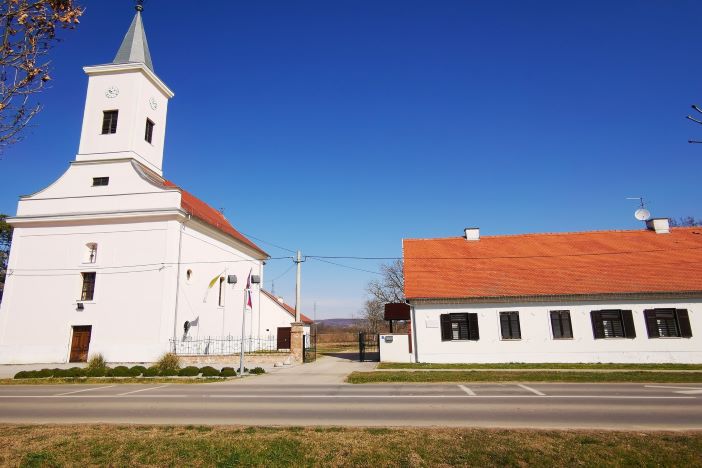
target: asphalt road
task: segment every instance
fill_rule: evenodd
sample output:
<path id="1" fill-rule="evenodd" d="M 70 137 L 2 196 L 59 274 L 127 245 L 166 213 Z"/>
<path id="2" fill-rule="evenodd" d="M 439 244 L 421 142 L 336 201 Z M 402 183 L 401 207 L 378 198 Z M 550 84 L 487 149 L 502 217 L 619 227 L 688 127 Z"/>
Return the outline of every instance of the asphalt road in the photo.
<path id="1" fill-rule="evenodd" d="M 702 385 L 588 384 L 515 384 L 429 385 L 407 384 L 379 385 L 260 385 L 251 379 L 246 383 L 235 381 L 211 384 L 123 385 L 88 385 L 0 386 L 0 423 L 97 423 L 216 424 L 269 425 L 506 427 L 539 428 L 592 428 L 642 430 L 702 430 Z"/>

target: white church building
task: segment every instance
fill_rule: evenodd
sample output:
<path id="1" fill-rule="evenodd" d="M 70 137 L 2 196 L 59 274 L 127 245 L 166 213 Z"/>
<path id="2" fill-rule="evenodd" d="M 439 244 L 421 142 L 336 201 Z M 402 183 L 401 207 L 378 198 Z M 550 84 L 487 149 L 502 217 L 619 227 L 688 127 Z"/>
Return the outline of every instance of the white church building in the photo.
<path id="1" fill-rule="evenodd" d="M 154 71 L 139 8 L 113 62 L 84 68 L 89 80 L 78 154 L 65 173 L 49 186 L 37 192 L 20 198 L 16 216 L 8 220 L 15 228 L 4 295 L 0 310 L 0 363 L 55 363 L 85 361 L 89 355 L 99 352 L 110 362 L 149 362 L 175 347 L 174 342 L 209 337 L 241 337 L 245 289 L 249 275 L 261 279 L 268 254 L 236 230 L 221 213 L 164 177 L 162 167 L 168 101 L 175 95 Z M 276 338 L 278 329 L 294 320 L 284 308 L 273 304 L 262 310 L 259 283 L 252 286 L 252 306 L 246 310 L 246 339 Z"/>

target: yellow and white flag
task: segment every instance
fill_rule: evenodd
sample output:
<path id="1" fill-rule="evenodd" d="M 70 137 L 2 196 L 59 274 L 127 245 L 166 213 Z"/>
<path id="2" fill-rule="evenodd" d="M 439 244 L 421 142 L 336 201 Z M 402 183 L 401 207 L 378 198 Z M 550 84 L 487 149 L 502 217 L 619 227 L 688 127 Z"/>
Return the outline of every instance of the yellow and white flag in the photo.
<path id="1" fill-rule="evenodd" d="M 207 289 L 203 298 L 203 302 L 207 301 L 208 294 L 211 289 L 217 284 L 218 280 L 226 271 L 226 269 L 221 272 L 213 277 L 211 281 L 209 283 Z"/>

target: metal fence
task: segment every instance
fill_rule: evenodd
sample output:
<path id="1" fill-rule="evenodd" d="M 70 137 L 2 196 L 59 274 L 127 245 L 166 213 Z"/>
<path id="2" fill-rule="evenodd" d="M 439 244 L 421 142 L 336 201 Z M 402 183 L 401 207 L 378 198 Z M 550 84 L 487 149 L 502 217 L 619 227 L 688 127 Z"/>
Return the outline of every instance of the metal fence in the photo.
<path id="1" fill-rule="evenodd" d="M 170 340 L 170 347 L 172 352 L 179 355 L 231 355 L 240 353 L 243 343 L 244 352 L 249 353 L 255 352 L 260 353 L 274 353 L 281 352 L 288 353 L 290 349 L 278 349 L 276 337 L 272 335 L 264 337 L 251 337 L 242 339 L 237 337 L 213 338 L 209 337 L 204 339 L 192 340 Z"/>

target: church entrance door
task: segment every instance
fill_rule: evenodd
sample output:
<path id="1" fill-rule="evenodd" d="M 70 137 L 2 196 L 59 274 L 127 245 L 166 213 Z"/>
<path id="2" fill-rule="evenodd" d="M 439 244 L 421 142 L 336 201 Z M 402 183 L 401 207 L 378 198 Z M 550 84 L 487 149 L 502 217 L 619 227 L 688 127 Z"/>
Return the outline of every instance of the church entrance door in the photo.
<path id="1" fill-rule="evenodd" d="M 92 327 L 90 326 L 73 326 L 73 330 L 69 362 L 87 362 L 88 358 L 88 353 Z"/>

